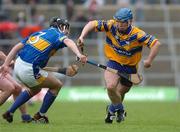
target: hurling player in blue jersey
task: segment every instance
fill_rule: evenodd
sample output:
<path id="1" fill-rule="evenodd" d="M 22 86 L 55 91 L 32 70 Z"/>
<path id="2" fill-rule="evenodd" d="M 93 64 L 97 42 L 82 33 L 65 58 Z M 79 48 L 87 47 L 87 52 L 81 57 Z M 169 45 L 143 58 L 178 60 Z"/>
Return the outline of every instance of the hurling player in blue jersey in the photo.
<path id="1" fill-rule="evenodd" d="M 41 88 L 49 88 L 45 96 L 40 109 L 34 116 L 33 120 L 34 122 L 49 123 L 48 119 L 45 115 L 48 110 L 53 103 L 59 91 L 63 85 L 61 81 L 51 74 L 43 70 L 42 69 L 46 66 L 48 61 L 53 54 L 59 49 L 63 49 L 64 47 L 68 47 L 73 51 L 83 64 L 87 62 L 87 57 L 81 54 L 76 45 L 72 40 L 67 37 L 69 33 L 70 26 L 67 20 L 56 17 L 53 17 L 50 22 L 50 28 L 34 33 L 28 37 L 23 40 L 12 48 L 0 70 L 4 77 L 9 71 L 9 64 L 15 57 L 18 53 L 18 58 L 16 59 L 14 69 L 15 77 L 18 82 L 22 83 L 28 87 L 28 89 L 22 92 L 17 98 L 11 107 L 1 116 L 9 122 L 13 122 L 13 114 L 16 110 L 19 107 L 26 102 L 35 95 L 40 92 Z"/>

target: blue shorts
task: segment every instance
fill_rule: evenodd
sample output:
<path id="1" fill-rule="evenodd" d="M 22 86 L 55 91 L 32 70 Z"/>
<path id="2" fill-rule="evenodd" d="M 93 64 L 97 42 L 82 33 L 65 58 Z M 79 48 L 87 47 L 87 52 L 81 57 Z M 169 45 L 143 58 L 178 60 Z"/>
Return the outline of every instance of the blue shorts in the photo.
<path id="1" fill-rule="evenodd" d="M 111 60 L 110 59 L 107 63 L 107 66 L 111 68 L 115 69 L 122 73 L 133 74 L 137 73 L 137 71 L 136 66 L 135 66 L 121 65 L 121 64 Z"/>
<path id="2" fill-rule="evenodd" d="M 137 73 L 137 68 L 134 66 L 132 66 L 122 65 L 114 61 L 110 60 L 107 62 L 107 66 L 111 68 L 115 69 L 122 73 L 133 74 Z M 132 82 L 131 82 L 128 80 L 122 77 L 121 77 L 120 81 L 122 85 L 124 85 L 128 87 L 131 87 L 133 85 Z"/>

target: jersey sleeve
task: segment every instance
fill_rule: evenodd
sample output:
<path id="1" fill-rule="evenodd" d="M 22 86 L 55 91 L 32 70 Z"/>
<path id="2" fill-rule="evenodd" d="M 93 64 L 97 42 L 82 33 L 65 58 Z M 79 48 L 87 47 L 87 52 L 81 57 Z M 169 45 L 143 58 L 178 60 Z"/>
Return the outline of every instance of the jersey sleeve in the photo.
<path id="1" fill-rule="evenodd" d="M 112 21 L 110 20 L 107 21 L 103 20 L 94 20 L 95 24 L 95 31 L 98 32 L 108 32 L 110 29 L 112 25 Z"/>
<path id="2" fill-rule="evenodd" d="M 29 38 L 30 37 L 28 37 L 24 38 L 22 41 L 21 39 L 21 43 L 25 45 L 27 41 Z"/>
<path id="3" fill-rule="evenodd" d="M 65 43 L 64 45 L 64 40 L 69 37 L 65 36 L 67 35 L 59 35 L 57 42 L 57 43 L 59 46 L 60 47 L 66 47 Z"/>
<path id="4" fill-rule="evenodd" d="M 146 46 L 150 48 L 153 47 L 153 46 L 158 40 L 155 36 L 148 34 L 143 31 L 142 31 L 138 33 L 138 42 L 144 44 L 142 45 Z"/>
<path id="5" fill-rule="evenodd" d="M 63 35 L 64 36 L 59 36 L 59 40 L 60 42 L 64 42 L 64 39 L 69 38 L 67 36 Z"/>

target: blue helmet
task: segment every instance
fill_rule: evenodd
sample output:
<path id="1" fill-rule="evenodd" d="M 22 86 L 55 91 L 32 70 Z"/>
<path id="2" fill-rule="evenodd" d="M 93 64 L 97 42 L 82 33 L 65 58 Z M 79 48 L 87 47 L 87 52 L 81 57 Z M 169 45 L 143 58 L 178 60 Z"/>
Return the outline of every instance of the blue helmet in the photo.
<path id="1" fill-rule="evenodd" d="M 129 20 L 133 19 L 133 15 L 131 9 L 127 8 L 122 8 L 118 10 L 113 17 L 116 21 L 117 20 L 125 22 Z"/>

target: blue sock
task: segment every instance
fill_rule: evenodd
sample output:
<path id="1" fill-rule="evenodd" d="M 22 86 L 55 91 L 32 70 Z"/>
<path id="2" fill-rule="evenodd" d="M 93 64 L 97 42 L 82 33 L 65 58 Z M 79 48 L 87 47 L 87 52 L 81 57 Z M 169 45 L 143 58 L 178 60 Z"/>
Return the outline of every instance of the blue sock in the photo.
<path id="1" fill-rule="evenodd" d="M 111 104 L 109 107 L 109 111 L 113 113 L 115 113 L 117 110 L 124 111 L 124 108 L 122 103 L 118 103 L 120 104 Z"/>
<path id="2" fill-rule="evenodd" d="M 26 91 L 21 92 L 19 96 L 18 96 L 13 104 L 8 111 L 11 113 L 14 113 L 16 110 L 18 108 L 32 97 L 31 96 L 28 92 L 29 91 L 24 90 Z"/>
<path id="3" fill-rule="evenodd" d="M 27 122 L 32 120 L 32 117 L 28 114 L 25 114 L 21 115 L 21 117 L 22 121 Z"/>
<path id="4" fill-rule="evenodd" d="M 56 97 L 55 95 L 48 90 L 43 100 L 43 102 L 39 112 L 42 114 L 46 113 L 47 112 L 49 108 L 52 104 L 54 101 Z"/>

